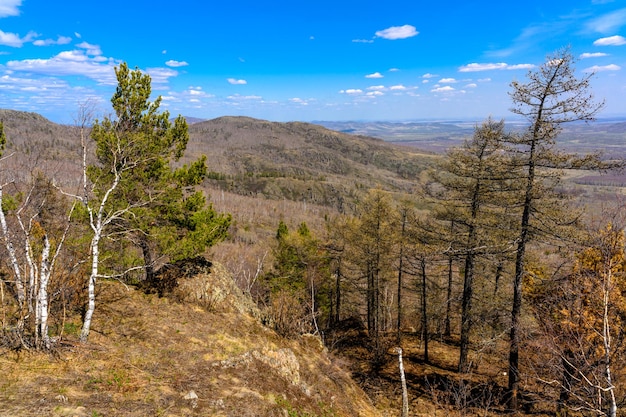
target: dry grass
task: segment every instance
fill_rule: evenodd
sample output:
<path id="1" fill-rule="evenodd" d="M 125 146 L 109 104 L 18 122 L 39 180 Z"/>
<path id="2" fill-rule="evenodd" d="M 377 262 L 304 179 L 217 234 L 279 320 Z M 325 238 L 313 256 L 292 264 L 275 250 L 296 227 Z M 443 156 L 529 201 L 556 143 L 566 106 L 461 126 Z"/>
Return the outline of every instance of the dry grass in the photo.
<path id="1" fill-rule="evenodd" d="M 189 416 L 193 415 L 236 416 L 310 416 L 378 416 L 364 394 L 350 379 L 347 373 L 334 364 L 316 339 L 288 340 L 281 339 L 249 315 L 220 312 L 218 308 L 211 312 L 192 304 L 183 304 L 153 295 L 148 295 L 114 282 L 103 282 L 89 344 L 61 347 L 54 356 L 35 353 L 4 353 L 0 358 L 0 416 Z"/>

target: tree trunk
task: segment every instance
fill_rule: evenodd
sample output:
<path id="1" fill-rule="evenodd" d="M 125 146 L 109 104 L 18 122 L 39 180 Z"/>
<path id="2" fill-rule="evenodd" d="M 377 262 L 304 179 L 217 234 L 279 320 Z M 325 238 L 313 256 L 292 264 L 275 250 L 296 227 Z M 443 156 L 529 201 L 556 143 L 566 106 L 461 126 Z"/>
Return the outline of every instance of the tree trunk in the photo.
<path id="1" fill-rule="evenodd" d="M 444 331 L 444 337 L 450 338 L 451 334 L 451 320 L 452 294 L 453 272 L 453 259 L 452 255 L 449 255 L 448 260 L 448 279 L 447 286 L 446 305 L 446 309 Z"/>
<path id="2" fill-rule="evenodd" d="M 26 294 L 19 264 L 14 247 L 10 239 L 8 227 L 3 210 L 0 209 L 0 226 L 2 230 L 6 248 L 9 256 L 9 260 L 15 276 L 15 285 L 17 300 L 20 308 L 23 308 L 26 300 Z M 0 206 L 3 201 L 3 190 L 0 185 Z"/>
<path id="3" fill-rule="evenodd" d="M 80 339 L 81 343 L 86 343 L 90 332 L 91 321 L 95 308 L 95 287 L 98 274 L 99 258 L 99 242 L 102 232 L 98 229 L 93 238 L 91 244 L 92 263 L 90 276 L 88 282 L 88 300 L 87 307 L 83 321 L 83 326 L 81 330 Z"/>
<path id="4" fill-rule="evenodd" d="M 409 417 L 408 394 L 405 375 L 403 364 L 402 353 L 402 348 L 398 347 L 397 346 L 396 351 L 398 353 L 399 367 L 401 381 L 402 393 L 402 410 L 401 417 Z"/>
<path id="5" fill-rule="evenodd" d="M 428 323 L 427 306 L 427 297 L 426 276 L 426 262 L 423 257 L 421 260 L 422 290 L 422 301 L 421 305 L 422 315 L 422 336 L 424 344 L 424 362 L 429 364 L 428 338 L 429 339 Z"/>
<path id="6" fill-rule="evenodd" d="M 48 312 L 49 308 L 48 301 L 48 286 L 51 272 L 50 269 L 49 257 L 50 249 L 50 242 L 47 235 L 44 235 L 44 244 L 42 254 L 40 273 L 39 287 L 37 295 L 37 333 L 41 341 L 41 345 L 46 349 L 50 349 L 50 339 L 48 333 Z"/>
<path id="7" fill-rule="evenodd" d="M 149 243 L 147 239 L 141 238 L 139 244 L 141 248 L 144 260 L 145 278 L 147 282 L 152 282 L 155 276 L 154 263 L 151 249 Z"/>
<path id="8" fill-rule="evenodd" d="M 398 272 L 397 299 L 397 341 L 398 345 L 401 345 L 402 337 L 402 297 L 403 275 L 404 241 L 406 226 L 406 210 L 403 210 L 402 215 L 402 223 L 401 236 L 399 258 Z"/>
<path id="9" fill-rule="evenodd" d="M 472 253 L 468 253 L 466 257 L 464 277 L 464 287 L 462 301 L 462 314 L 460 340 L 460 353 L 458 367 L 458 373 L 465 373 L 469 371 L 467 360 L 468 357 L 469 343 L 472 321 L 471 312 L 473 292 L 474 260 L 474 256 Z"/>

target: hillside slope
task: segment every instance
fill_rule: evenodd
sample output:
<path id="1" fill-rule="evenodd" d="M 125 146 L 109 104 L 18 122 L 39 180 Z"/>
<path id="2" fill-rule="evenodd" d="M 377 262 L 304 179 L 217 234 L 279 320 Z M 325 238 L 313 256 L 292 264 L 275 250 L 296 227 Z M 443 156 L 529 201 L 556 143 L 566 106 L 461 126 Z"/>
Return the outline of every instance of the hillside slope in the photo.
<path id="1" fill-rule="evenodd" d="M 379 416 L 365 395 L 342 369 L 335 365 L 318 338 L 309 335 L 293 341 L 280 338 L 254 317 L 254 306 L 235 286 L 222 266 L 215 266 L 184 278 L 178 274 L 175 279 L 181 284 L 163 298 L 115 282 L 102 282 L 90 341 L 86 346 L 76 345 L 60 349 L 56 358 L 34 354 L 19 356 L 8 354 L 0 355 L 0 416 L 115 416 L 284 416 Z M 75 318 L 62 323 L 69 334 L 66 339 L 73 340 L 79 321 Z"/>
<path id="2" fill-rule="evenodd" d="M 371 137 L 357 136 L 336 132 L 314 124 L 296 122 L 286 123 L 269 122 L 245 117 L 223 117 L 191 125 L 187 157 L 191 158 L 206 154 L 213 184 L 223 189 L 247 195 L 261 195 L 271 198 L 310 202 L 343 209 L 345 204 L 353 204 L 359 189 L 380 188 L 392 191 L 410 191 L 424 169 L 430 165 L 435 156 L 413 148 L 397 146 Z"/>

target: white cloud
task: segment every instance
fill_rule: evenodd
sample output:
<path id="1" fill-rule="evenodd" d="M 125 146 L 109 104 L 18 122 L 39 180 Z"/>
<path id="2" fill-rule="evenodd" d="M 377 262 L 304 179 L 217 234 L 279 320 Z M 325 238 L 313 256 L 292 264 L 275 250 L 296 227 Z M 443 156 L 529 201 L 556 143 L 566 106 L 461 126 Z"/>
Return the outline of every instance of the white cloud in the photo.
<path id="1" fill-rule="evenodd" d="M 456 83 L 457 81 L 456 79 L 452 78 L 442 78 L 437 82 L 447 84 L 452 83 Z"/>
<path id="2" fill-rule="evenodd" d="M 17 77 L 7 74 L 0 77 L 0 89 L 5 90 L 34 91 L 48 91 L 54 89 L 63 89 L 68 88 L 67 83 L 61 80 L 56 79 L 36 78 L 38 79 Z"/>
<path id="3" fill-rule="evenodd" d="M 176 68 L 177 67 L 181 67 L 189 65 L 186 61 L 179 61 L 173 60 L 169 60 L 164 64 L 167 65 L 167 66 Z"/>
<path id="4" fill-rule="evenodd" d="M 101 48 L 97 45 L 93 45 L 86 42 L 82 42 L 82 43 L 75 45 L 78 47 L 86 50 L 87 55 L 93 55 L 97 56 L 102 55 Z"/>
<path id="5" fill-rule="evenodd" d="M 612 36 L 598 39 L 592 43 L 594 44 L 592 45 L 599 46 L 620 46 L 626 44 L 626 40 L 623 36 L 615 35 L 616 36 Z"/>
<path id="6" fill-rule="evenodd" d="M 345 90 L 340 90 L 340 93 L 343 94 L 355 95 L 356 94 L 361 94 L 364 92 L 360 89 L 347 89 Z"/>
<path id="7" fill-rule="evenodd" d="M 477 86 L 477 84 L 475 83 L 470 83 L 464 86 L 466 87 L 463 88 L 476 88 Z"/>
<path id="8" fill-rule="evenodd" d="M 103 84 L 116 84 L 115 75 L 113 69 L 115 63 L 113 59 L 102 57 L 88 57 L 83 50 L 76 50 L 72 51 L 64 51 L 49 59 L 31 59 L 10 61 L 5 64 L 7 68 L 14 71 L 25 71 L 52 76 L 61 76 L 78 75 L 87 77 Z"/>
<path id="9" fill-rule="evenodd" d="M 20 37 L 18 34 L 5 32 L 0 29 L 0 45 L 8 46 L 13 47 L 22 47 L 24 43 L 32 40 L 37 34 L 33 32 L 29 32 L 25 37 Z"/>
<path id="10" fill-rule="evenodd" d="M 425 73 L 427 74 L 422 75 L 422 78 L 428 79 L 433 78 L 438 76 L 439 75 L 429 73 Z"/>
<path id="11" fill-rule="evenodd" d="M 371 78 L 369 79 L 379 78 L 383 78 L 384 76 L 379 72 L 374 72 L 376 73 L 369 74 L 364 77 L 367 78 Z"/>
<path id="12" fill-rule="evenodd" d="M 296 97 L 288 99 L 290 102 L 304 106 L 308 106 L 310 100 L 303 99 Z"/>
<path id="13" fill-rule="evenodd" d="M 228 99 L 237 100 L 262 100 L 262 98 L 263 97 L 254 95 L 244 96 L 237 94 L 229 96 L 228 95 Z"/>
<path id="14" fill-rule="evenodd" d="M 396 68 L 391 68 L 390 67 L 389 72 L 397 72 L 401 70 L 397 68 Z"/>
<path id="15" fill-rule="evenodd" d="M 596 72 L 613 71 L 617 71 L 622 70 L 620 66 L 614 64 L 610 64 L 610 65 L 603 66 L 599 66 L 597 65 L 584 69 L 583 72 Z"/>
<path id="16" fill-rule="evenodd" d="M 232 85 L 246 85 L 247 83 L 247 81 L 242 79 L 228 78 L 227 81 Z"/>
<path id="17" fill-rule="evenodd" d="M 73 39 L 69 37 L 59 36 L 56 40 L 52 39 L 40 40 L 35 40 L 32 45 L 39 46 L 60 45 L 62 45 L 70 43 Z"/>
<path id="18" fill-rule="evenodd" d="M 0 0 L 0 17 L 15 16 L 19 15 L 20 13 L 19 9 L 17 9 L 21 6 L 22 0 Z"/>
<path id="19" fill-rule="evenodd" d="M 354 43 L 373 43 L 374 41 L 370 39 L 371 40 L 365 39 L 355 39 L 351 41 Z"/>
<path id="20" fill-rule="evenodd" d="M 166 84 L 169 78 L 177 76 L 178 72 L 169 68 L 147 68 L 146 71 L 147 74 L 150 75 L 152 83 L 155 84 Z"/>
<path id="21" fill-rule="evenodd" d="M 482 78 L 477 80 L 479 82 L 490 82 L 491 80 L 491 78 Z"/>
<path id="22" fill-rule="evenodd" d="M 390 90 L 397 91 L 406 90 L 406 87 L 403 85 L 395 85 L 390 87 Z"/>
<path id="23" fill-rule="evenodd" d="M 421 82 L 424 84 L 431 82 L 427 79 L 425 79 Z"/>
<path id="24" fill-rule="evenodd" d="M 471 63 L 461 67 L 459 69 L 460 72 L 473 72 L 491 70 L 499 70 L 507 68 L 507 63 L 485 63 L 481 64 L 477 63 Z"/>
<path id="25" fill-rule="evenodd" d="M 518 64 L 510 65 L 506 63 L 471 63 L 464 66 L 459 67 L 459 72 L 473 72 L 493 70 L 508 70 L 529 69 L 535 66 L 532 64 Z"/>
<path id="26" fill-rule="evenodd" d="M 442 92 L 451 92 L 456 90 L 453 87 L 449 86 L 444 86 L 442 87 L 438 87 L 431 90 L 431 92 L 439 93 Z"/>
<path id="27" fill-rule="evenodd" d="M 379 91 L 372 91 L 367 93 L 366 94 L 366 95 L 372 97 L 379 96 L 383 96 L 384 94 L 383 92 Z"/>
<path id="28" fill-rule="evenodd" d="M 511 65 L 507 66 L 506 70 L 512 70 L 527 69 L 531 69 L 535 67 L 535 65 L 533 64 L 514 64 L 516 65 Z"/>
<path id="29" fill-rule="evenodd" d="M 408 38 L 413 37 L 419 34 L 414 26 L 410 25 L 404 25 L 402 26 L 398 26 L 390 27 L 386 29 L 382 30 L 376 32 L 375 35 L 384 39 L 393 40 L 404 39 Z"/>
<path id="30" fill-rule="evenodd" d="M 377 91 L 385 90 L 385 86 L 383 85 L 379 85 L 377 86 L 371 86 L 366 89 L 371 90 L 379 90 Z"/>
<path id="31" fill-rule="evenodd" d="M 596 52 L 598 53 L 583 53 L 579 56 L 581 60 L 582 59 L 594 58 L 608 56 L 608 54 L 600 52 Z"/>
<path id="32" fill-rule="evenodd" d="M 587 23 L 587 28 L 593 31 L 601 33 L 607 33 L 614 32 L 620 29 L 626 22 L 626 8 L 622 8 L 606 14 L 596 18 L 592 20 Z"/>

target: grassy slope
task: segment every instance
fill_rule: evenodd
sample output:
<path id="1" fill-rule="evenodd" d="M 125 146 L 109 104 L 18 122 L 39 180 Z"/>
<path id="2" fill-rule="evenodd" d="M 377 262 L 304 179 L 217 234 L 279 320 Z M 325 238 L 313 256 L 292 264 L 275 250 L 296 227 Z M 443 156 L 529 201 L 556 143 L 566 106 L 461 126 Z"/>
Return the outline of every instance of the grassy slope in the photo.
<path id="1" fill-rule="evenodd" d="M 350 378 L 346 372 L 334 364 L 327 352 L 316 338 L 304 337 L 298 340 L 281 339 L 249 314 L 243 313 L 241 294 L 227 282 L 232 279 L 217 265 L 210 275 L 198 276 L 213 289 L 220 288 L 225 297 L 216 297 L 209 307 L 189 302 L 180 303 L 168 298 L 149 295 L 116 282 L 102 282 L 100 288 L 100 296 L 89 344 L 60 349 L 56 357 L 24 353 L 18 356 L 12 353 L 0 356 L 0 416 L 111 416 L 115 415 L 138 416 L 280 416 L 289 414 L 295 416 L 379 416 L 362 391 Z M 65 327 L 71 330 L 77 321 L 69 321 Z M 185 399 L 193 391 L 198 398 Z"/>

